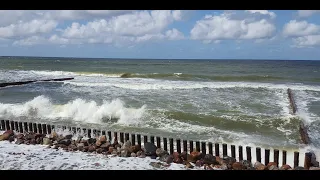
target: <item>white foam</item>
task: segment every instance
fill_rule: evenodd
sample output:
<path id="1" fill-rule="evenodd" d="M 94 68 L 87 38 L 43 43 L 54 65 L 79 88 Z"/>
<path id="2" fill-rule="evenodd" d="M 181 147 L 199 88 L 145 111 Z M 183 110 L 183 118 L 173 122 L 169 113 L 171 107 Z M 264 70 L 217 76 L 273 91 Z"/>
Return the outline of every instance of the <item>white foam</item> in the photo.
<path id="1" fill-rule="evenodd" d="M 5 118 L 9 119 L 13 117 L 25 116 L 28 117 L 36 117 L 42 119 L 58 119 L 56 118 L 69 119 L 90 123 L 101 123 L 103 118 L 114 119 L 114 118 L 118 119 L 118 123 L 125 124 L 138 124 L 140 123 L 139 119 L 143 116 L 145 105 L 137 109 L 131 108 L 126 108 L 124 102 L 118 99 L 114 100 L 110 102 L 104 100 L 103 104 L 99 105 L 94 101 L 86 101 L 82 99 L 76 99 L 65 104 L 57 106 L 52 103 L 48 97 L 42 96 L 38 96 L 32 100 L 22 104 L 4 104 L 0 103 L 0 115 Z"/>

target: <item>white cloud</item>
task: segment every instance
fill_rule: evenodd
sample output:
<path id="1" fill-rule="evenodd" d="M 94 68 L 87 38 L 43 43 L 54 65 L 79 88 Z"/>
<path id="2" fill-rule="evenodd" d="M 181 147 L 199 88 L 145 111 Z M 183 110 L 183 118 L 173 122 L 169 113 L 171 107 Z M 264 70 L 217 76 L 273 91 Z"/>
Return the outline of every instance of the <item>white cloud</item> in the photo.
<path id="1" fill-rule="evenodd" d="M 269 15 L 272 19 L 275 18 L 276 18 L 276 14 L 273 12 L 271 12 L 267 10 L 245 10 L 248 12 L 253 14 L 258 13 L 256 14 Z"/>
<path id="2" fill-rule="evenodd" d="M 304 36 L 295 38 L 293 39 L 294 45 L 294 47 L 306 47 L 319 46 L 320 44 L 320 35 L 307 35 L 309 36 Z"/>
<path id="3" fill-rule="evenodd" d="M 308 17 L 313 15 L 317 13 L 320 13 L 320 10 L 298 10 L 298 16 L 303 17 Z"/>
<path id="4" fill-rule="evenodd" d="M 292 20 L 283 26 L 283 32 L 284 36 L 304 36 L 308 35 L 317 34 L 320 32 L 320 26 L 315 24 L 309 23 L 306 21 L 300 21 Z"/>
<path id="5" fill-rule="evenodd" d="M 170 40 L 177 40 L 184 39 L 184 37 L 183 33 L 174 28 L 171 30 L 166 31 L 165 36 Z"/>
<path id="6" fill-rule="evenodd" d="M 265 18 L 260 18 L 253 16 L 257 13 L 252 14 L 252 12 L 248 13 L 252 16 L 246 16 L 246 14 L 240 14 L 239 16 L 233 11 L 228 11 L 218 15 L 207 15 L 201 20 L 197 21 L 190 33 L 191 35 L 191 39 L 198 40 L 216 40 L 235 39 L 233 40 L 240 39 L 255 39 L 270 38 L 273 36 L 276 29 L 275 25 L 271 21 L 269 17 L 269 19 Z M 259 15 L 262 12 L 258 12 Z M 271 17 L 273 15 L 268 15 Z"/>
<path id="7" fill-rule="evenodd" d="M 27 36 L 37 34 L 46 33 L 50 32 L 57 26 L 57 22 L 52 20 L 31 20 L 33 21 L 25 22 L 19 21 L 18 23 L 3 27 L 0 27 L 0 37 L 5 38 L 9 38 L 19 36 Z"/>

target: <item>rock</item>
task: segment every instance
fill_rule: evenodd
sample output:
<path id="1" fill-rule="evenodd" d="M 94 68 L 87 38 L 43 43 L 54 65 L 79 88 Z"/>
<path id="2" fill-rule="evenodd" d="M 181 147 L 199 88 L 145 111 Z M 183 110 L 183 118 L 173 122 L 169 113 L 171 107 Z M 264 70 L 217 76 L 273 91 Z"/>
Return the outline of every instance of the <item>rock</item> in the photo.
<path id="1" fill-rule="evenodd" d="M 37 139 L 36 137 L 36 144 L 42 144 L 42 137 L 38 137 Z"/>
<path id="2" fill-rule="evenodd" d="M 279 168 L 277 166 L 273 165 L 272 165 L 268 167 L 268 170 L 279 170 Z"/>
<path id="3" fill-rule="evenodd" d="M 172 155 L 173 157 L 173 161 L 174 163 L 178 163 L 179 164 L 183 162 L 181 158 L 180 159 L 180 154 L 178 152 L 174 152 Z"/>
<path id="4" fill-rule="evenodd" d="M 186 163 L 185 167 L 188 168 L 194 168 L 194 167 L 190 162 L 186 162 Z"/>
<path id="5" fill-rule="evenodd" d="M 196 162 L 196 166 L 200 167 L 204 165 L 204 164 L 203 160 L 197 160 Z"/>
<path id="6" fill-rule="evenodd" d="M 218 156 L 215 156 L 216 158 L 217 165 L 221 165 L 227 162 L 225 162 L 225 161 Z"/>
<path id="7" fill-rule="evenodd" d="M 114 148 L 115 147 L 109 146 L 108 151 L 110 154 L 115 150 L 116 151 Z"/>
<path id="8" fill-rule="evenodd" d="M 211 165 L 212 164 L 216 164 L 216 157 L 210 154 L 206 154 L 203 159 L 205 164 Z"/>
<path id="9" fill-rule="evenodd" d="M 35 145 L 36 144 L 36 140 L 35 139 L 31 139 L 30 142 L 30 144 Z"/>
<path id="10" fill-rule="evenodd" d="M 128 150 L 124 149 L 123 148 L 120 152 L 120 157 L 128 157 L 128 152 L 129 154 Z"/>
<path id="11" fill-rule="evenodd" d="M 164 155 L 160 157 L 159 156 L 159 160 L 163 162 L 166 162 L 166 160 L 169 155 Z"/>
<path id="12" fill-rule="evenodd" d="M 96 143 L 96 139 L 94 138 L 89 138 L 87 141 L 89 145 L 95 144 Z"/>
<path id="13" fill-rule="evenodd" d="M 236 159 L 232 157 L 226 156 L 222 158 L 226 161 L 226 163 L 229 169 L 231 169 L 234 162 L 235 164 L 236 160 Z"/>
<path id="14" fill-rule="evenodd" d="M 10 136 L 14 136 L 14 134 L 13 130 L 9 130 L 5 131 L 2 135 L 7 134 Z"/>
<path id="15" fill-rule="evenodd" d="M 0 135 L 0 141 L 8 140 L 10 136 L 9 134 L 2 134 L 4 135 Z"/>
<path id="16" fill-rule="evenodd" d="M 117 149 L 119 149 L 117 148 L 121 149 L 121 145 L 119 144 L 115 144 L 117 145 L 111 145 Z"/>
<path id="17" fill-rule="evenodd" d="M 79 142 L 84 144 L 84 146 L 88 146 L 89 145 L 87 140 L 82 140 Z"/>
<path id="18" fill-rule="evenodd" d="M 304 167 L 298 166 L 293 169 L 295 170 L 305 170 Z"/>
<path id="19" fill-rule="evenodd" d="M 42 138 L 46 136 L 43 134 L 37 133 L 34 135 L 35 139 L 40 138 Z"/>
<path id="20" fill-rule="evenodd" d="M 97 140 L 95 144 L 96 144 L 97 147 L 100 147 L 102 143 L 101 142 L 100 140 Z"/>
<path id="21" fill-rule="evenodd" d="M 159 157 L 161 157 L 169 153 L 166 152 L 166 151 L 161 148 L 157 148 L 156 151 L 156 155 Z"/>
<path id="22" fill-rule="evenodd" d="M 234 162 L 232 165 L 232 169 L 235 170 L 243 170 L 244 168 L 242 163 L 238 162 Z"/>
<path id="23" fill-rule="evenodd" d="M 136 157 L 137 156 L 133 151 L 131 154 L 131 157 Z"/>
<path id="24" fill-rule="evenodd" d="M 105 135 L 102 135 L 99 140 L 100 140 L 101 143 L 103 143 L 107 142 L 107 139 Z"/>
<path id="25" fill-rule="evenodd" d="M 180 154 L 180 158 L 184 161 L 186 161 L 188 158 L 188 153 L 184 151 Z M 167 151 L 166 154 L 168 154 Z"/>
<path id="26" fill-rule="evenodd" d="M 120 146 L 119 148 L 118 146 L 117 149 L 116 149 L 119 154 L 120 154 L 121 150 Z"/>
<path id="27" fill-rule="evenodd" d="M 146 156 L 146 155 L 142 150 L 141 153 L 139 157 L 140 158 L 145 158 Z"/>
<path id="28" fill-rule="evenodd" d="M 204 169 L 207 170 L 213 170 L 213 169 L 210 165 L 206 164 L 204 164 Z"/>
<path id="29" fill-rule="evenodd" d="M 123 145 L 121 148 L 124 149 L 129 149 L 132 145 L 130 141 L 128 139 Z"/>
<path id="30" fill-rule="evenodd" d="M 316 155 L 312 152 L 311 151 L 312 156 L 311 157 L 311 166 L 314 167 L 319 167 L 319 163 L 320 162 L 316 161 Z"/>
<path id="31" fill-rule="evenodd" d="M 24 139 L 24 134 L 21 134 L 21 133 L 17 135 L 16 138 L 19 139 Z"/>
<path id="32" fill-rule="evenodd" d="M 149 157 L 152 159 L 156 159 L 158 157 L 154 155 L 153 155 Z"/>
<path id="33" fill-rule="evenodd" d="M 79 148 L 83 148 L 85 146 L 84 143 L 78 143 L 77 146 Z"/>
<path id="34" fill-rule="evenodd" d="M 74 135 L 69 134 L 65 136 L 65 139 L 70 139 L 71 140 L 73 136 Z"/>
<path id="35" fill-rule="evenodd" d="M 163 165 L 159 162 L 151 162 L 149 165 L 155 168 L 161 168 L 161 165 Z"/>
<path id="36" fill-rule="evenodd" d="M 18 140 L 14 143 L 17 144 L 19 145 L 24 143 L 24 140 L 22 139 L 16 139 Z"/>
<path id="37" fill-rule="evenodd" d="M 254 168 L 257 170 L 265 170 L 266 168 L 266 166 L 259 162 L 257 162 L 254 164 Z"/>
<path id="38" fill-rule="evenodd" d="M 45 137 L 44 139 L 43 137 L 42 143 L 43 141 L 43 145 L 51 145 L 52 143 L 50 139 Z"/>
<path id="39" fill-rule="evenodd" d="M 53 131 L 50 136 L 51 139 L 56 140 L 57 140 L 58 136 L 58 134 L 54 131 Z"/>
<path id="40" fill-rule="evenodd" d="M 221 164 L 220 168 L 223 170 L 228 170 L 228 168 L 227 164 L 223 163 L 224 164 Z"/>
<path id="41" fill-rule="evenodd" d="M 137 157 L 139 157 L 141 155 L 142 151 L 139 151 L 136 153 Z"/>
<path id="42" fill-rule="evenodd" d="M 267 169 L 271 170 L 269 169 L 272 165 L 273 166 L 277 167 L 277 163 L 273 162 L 269 162 L 267 165 Z"/>
<path id="43" fill-rule="evenodd" d="M 88 152 L 94 152 L 96 150 L 95 146 L 91 145 L 89 146 L 88 147 Z"/>
<path id="44" fill-rule="evenodd" d="M 246 160 L 243 160 L 239 162 L 242 164 L 244 169 L 250 169 L 252 167 L 252 163 L 250 161 Z"/>
<path id="45" fill-rule="evenodd" d="M 156 153 L 157 147 L 152 143 L 146 142 L 144 145 L 145 152 L 146 156 L 149 156 L 156 155 Z"/>
<path id="46" fill-rule="evenodd" d="M 113 155 L 117 155 L 117 151 L 115 150 L 113 150 L 111 154 Z"/>
<path id="47" fill-rule="evenodd" d="M 165 160 L 166 163 L 169 164 L 173 162 L 173 157 L 174 156 L 168 155 Z"/>
<path id="48" fill-rule="evenodd" d="M 14 136 L 10 136 L 8 140 L 10 143 L 14 141 Z"/>
<path id="49" fill-rule="evenodd" d="M 58 144 L 59 147 L 63 149 L 67 148 L 67 146 L 63 144 Z"/>
<path id="50" fill-rule="evenodd" d="M 97 153 L 101 154 L 103 150 L 102 148 L 97 148 L 96 151 Z"/>
<path id="51" fill-rule="evenodd" d="M 287 165 L 282 165 L 280 168 L 280 170 L 287 170 L 292 169 L 291 166 L 286 164 Z"/>
<path id="52" fill-rule="evenodd" d="M 320 167 L 310 167 L 309 170 L 320 170 Z"/>
<path id="53" fill-rule="evenodd" d="M 141 150 L 141 146 L 139 145 L 134 145 L 136 146 L 131 146 L 131 152 L 137 153 L 137 152 Z"/>
<path id="54" fill-rule="evenodd" d="M 63 144 L 67 146 L 69 146 L 71 144 L 71 140 L 69 139 L 61 139 L 63 140 L 59 140 L 58 143 L 59 144 Z"/>
<path id="55" fill-rule="evenodd" d="M 197 162 L 195 161 L 202 159 L 200 157 L 201 153 L 197 151 L 193 151 L 193 153 L 192 151 L 188 157 L 188 161 L 193 162 Z"/>

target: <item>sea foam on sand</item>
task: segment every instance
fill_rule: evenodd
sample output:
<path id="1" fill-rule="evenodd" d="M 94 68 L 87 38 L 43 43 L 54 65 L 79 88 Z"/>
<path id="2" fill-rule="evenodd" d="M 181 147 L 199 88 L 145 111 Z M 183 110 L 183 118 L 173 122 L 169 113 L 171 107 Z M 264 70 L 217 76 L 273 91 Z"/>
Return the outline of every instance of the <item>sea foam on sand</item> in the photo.
<path id="1" fill-rule="evenodd" d="M 160 168 L 156 168 L 150 165 L 151 162 L 161 162 L 158 160 L 149 158 L 127 157 L 128 158 L 120 157 L 114 157 L 98 154 L 92 154 L 81 152 L 67 152 L 62 150 L 50 149 L 43 145 L 28 145 L 22 144 L 18 145 L 7 141 L 0 141 L 0 170 L 13 170 L 11 169 L 19 170 L 186 170 L 183 164 L 177 164 L 173 163 L 168 167 L 161 166 Z M 195 167 L 194 169 L 200 169 Z"/>

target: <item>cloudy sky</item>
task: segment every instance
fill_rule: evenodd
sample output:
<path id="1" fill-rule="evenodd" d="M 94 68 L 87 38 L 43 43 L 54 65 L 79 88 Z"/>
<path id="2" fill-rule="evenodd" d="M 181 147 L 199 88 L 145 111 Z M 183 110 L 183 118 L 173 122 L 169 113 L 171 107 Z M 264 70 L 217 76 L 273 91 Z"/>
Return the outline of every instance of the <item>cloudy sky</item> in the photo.
<path id="1" fill-rule="evenodd" d="M 24 11 L 20 10 L 10 11 L 0 10 L 0 56 L 40 56 L 71 57 L 140 58 L 187 58 L 234 59 L 313 59 L 320 60 L 320 10 L 279 11 L 257 10 L 235 11 L 211 11 L 205 10 L 195 11 L 165 10 L 157 11 L 101 10 L 84 10 Z"/>

